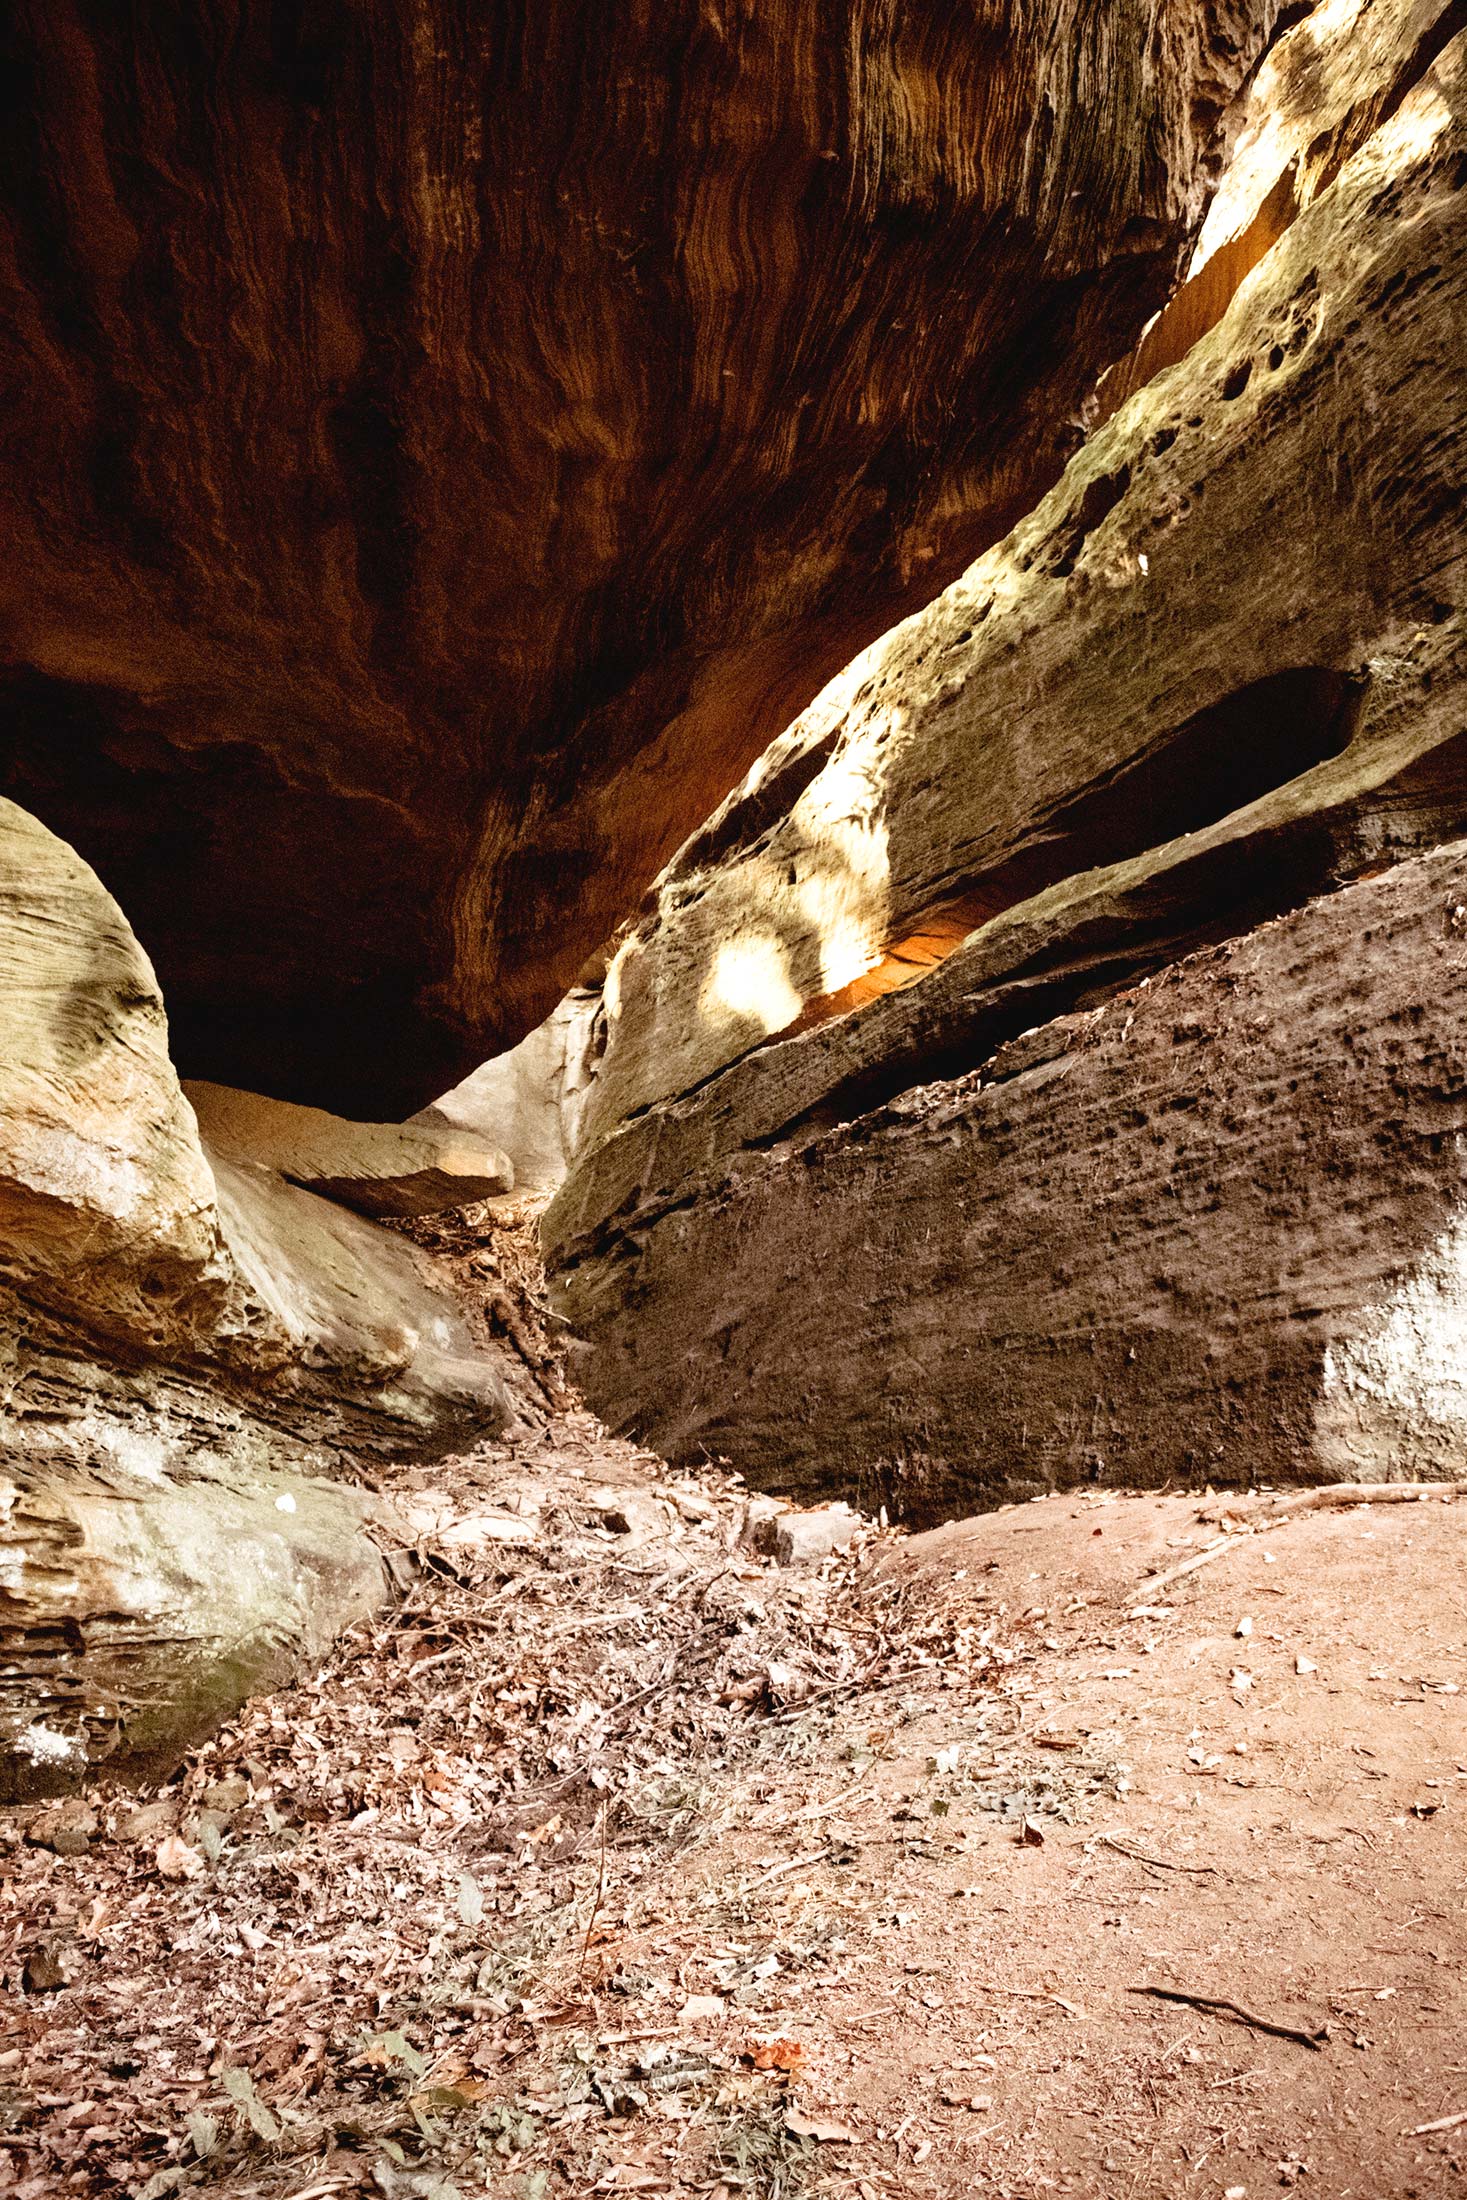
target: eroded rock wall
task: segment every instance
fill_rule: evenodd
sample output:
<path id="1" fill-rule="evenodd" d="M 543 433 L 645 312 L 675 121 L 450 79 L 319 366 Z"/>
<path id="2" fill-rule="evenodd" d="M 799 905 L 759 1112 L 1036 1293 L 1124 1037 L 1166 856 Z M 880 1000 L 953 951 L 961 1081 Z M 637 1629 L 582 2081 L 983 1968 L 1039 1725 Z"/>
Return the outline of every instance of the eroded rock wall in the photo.
<path id="1" fill-rule="evenodd" d="M 586 1147 L 545 1221 L 559 1304 L 580 1333 L 587 1394 L 610 1419 L 680 1456 L 706 1449 L 777 1485 L 865 1485 L 923 1515 L 1063 1479 L 1463 1470 L 1463 1426 L 1424 1371 L 1453 1319 L 1462 969 L 1456 910 L 1467 816 L 1467 453 L 1459 363 L 1467 310 L 1467 38 L 1456 38 L 1241 285 L 1220 323 L 1098 432 L 1037 511 L 933 604 L 864 655 L 682 853 L 608 977 L 609 1042 L 586 1118 Z M 1394 1394 L 1382 1364 L 1436 1326 Z"/>
<path id="2" fill-rule="evenodd" d="M 1267 47 L 1277 0 L 1019 0 L 911 10 L 884 0 L 684 0 L 356 6 L 332 16 L 203 0 L 165 11 L 26 0 L 0 32 L 9 102 L 0 173 L 6 403 L 0 423 L 0 515 L 9 549 L 0 595 L 0 788 L 73 843 L 115 892 L 159 972 L 184 1073 L 379 1120 L 416 1109 L 541 1020 L 685 835 L 853 650 L 939 587 L 1024 511 L 1073 447 L 1084 394 L 1166 296 L 1207 204 L 1234 101 Z"/>
<path id="3" fill-rule="evenodd" d="M 561 1303 L 588 1341 L 581 1359 L 589 1396 L 672 1459 L 726 1457 L 755 1481 L 810 1495 L 838 1486 L 917 1524 L 1079 1482 L 1126 1485 L 1459 1475 L 1467 1455 L 1467 1397 L 1459 1351 L 1467 1309 L 1467 843 L 1454 843 L 1176 964 L 1088 1011 L 1033 1030 L 967 1076 L 917 1087 L 853 1121 L 742 1157 L 737 1167 L 561 1276 Z"/>
<path id="4" fill-rule="evenodd" d="M 283 1678 L 384 1599 L 392 1518 L 353 1478 L 371 1458 L 435 1452 L 505 1423 L 509 1409 L 497 1374 L 406 1244 L 262 1167 L 207 1153 L 168 1056 L 166 1015 L 150 964 L 94 872 L 42 825 L 0 800 L 0 1720 L 0 1793 L 66 1787 L 103 1759 L 122 1772 L 161 1768 L 254 1689 Z"/>
<path id="5" fill-rule="evenodd" d="M 1464 452 L 1459 341 L 1466 320 L 1460 42 L 1247 279 L 1222 323 L 1099 432 L 1031 516 L 938 599 L 856 660 L 677 857 L 607 976 L 607 1041 L 582 1131 L 589 1149 L 645 1110 L 692 1092 L 757 1046 L 907 982 L 970 936 L 996 948 L 1005 927 L 1076 896 L 1081 875 L 1138 863 L 1149 873 L 1286 828 L 1305 887 L 1443 834 L 1431 788 L 1457 786 L 1447 746 L 1461 731 Z M 1239 844 L 1231 891 L 1245 917 L 1255 881 Z"/>

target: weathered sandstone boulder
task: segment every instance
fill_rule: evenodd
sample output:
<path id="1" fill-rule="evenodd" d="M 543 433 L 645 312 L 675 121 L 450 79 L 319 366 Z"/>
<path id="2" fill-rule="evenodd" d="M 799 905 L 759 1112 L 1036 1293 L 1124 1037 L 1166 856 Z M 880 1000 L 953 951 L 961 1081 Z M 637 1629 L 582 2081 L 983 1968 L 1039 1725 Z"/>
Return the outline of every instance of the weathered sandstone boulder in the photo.
<path id="1" fill-rule="evenodd" d="M 931 606 L 863 655 L 681 853 L 607 978 L 608 1042 L 583 1123 L 584 1147 L 545 1221 L 558 1305 L 584 1338 L 581 1371 L 591 1402 L 676 1457 L 711 1451 L 781 1488 L 865 1487 L 919 1515 L 1076 1478 L 1460 1471 L 1465 1438 L 1441 1344 L 1454 1325 L 1467 856 L 1467 438 L 1459 364 L 1467 309 L 1467 38 L 1457 37 L 1246 278 L 1217 326 L 1100 430 L 1038 509 Z"/>
<path id="2" fill-rule="evenodd" d="M 514 1169 L 502 1150 L 422 1120 L 411 1126 L 357 1123 L 314 1109 L 198 1080 L 182 1087 L 210 1153 L 268 1169 L 287 1180 L 371 1217 L 404 1217 L 443 1211 L 508 1192 L 514 1185 Z"/>
<path id="3" fill-rule="evenodd" d="M 1467 1461 L 1467 1257 L 1467 841 L 1331 894 L 1026 1035 L 965 1076 L 917 1087 L 852 1121 L 749 1152 L 658 1217 L 632 1216 L 613 1250 L 588 1251 L 559 1276 L 561 1303 L 587 1339 L 582 1368 L 589 1396 L 673 1460 L 716 1456 L 802 1497 L 838 1486 L 920 1523 L 1069 1484 L 1460 1476 Z"/>
<path id="4" fill-rule="evenodd" d="M 10 155 L 0 192 L 6 404 L 0 423 L 1 790 L 47 821 L 108 879 L 159 972 L 184 1073 L 375 1118 L 405 1116 L 540 1021 L 692 827 L 853 651 L 946 582 L 1025 510 L 1074 446 L 1082 398 L 1166 297 L 1207 204 L 1234 103 L 1268 43 L 1279 0 L 1014 0 L 1002 9 L 870 7 L 843 0 L 586 5 L 374 0 L 336 12 L 223 4 L 118 11 L 59 0 L 11 12 L 4 33 Z"/>
<path id="5" fill-rule="evenodd" d="M 28 814 L 0 799 L 0 1278 L 25 1280 L 29 1291 L 62 1309 L 84 1309 L 93 1324 L 149 1333 L 169 1303 L 196 1289 L 214 1262 L 219 1244 L 213 1185 L 168 1055 L 166 1020 L 150 966 L 116 905 L 81 859 Z"/>
<path id="6" fill-rule="evenodd" d="M 373 1530 L 392 1527 L 378 1502 L 344 1479 L 362 1458 L 434 1451 L 506 1420 L 499 1378 L 405 1244 L 264 1169 L 207 1157 L 168 1057 L 166 1020 L 152 969 L 95 873 L 34 819 L 0 801 L 0 1793 L 69 1786 L 104 1756 L 124 1770 L 156 1769 L 255 1688 L 282 1677 L 382 1599 L 387 1582 Z"/>
<path id="7" fill-rule="evenodd" d="M 580 1122 L 596 1072 L 602 1026 L 601 986 L 575 988 L 519 1046 L 488 1062 L 412 1120 L 416 1127 L 496 1139 L 506 1147 L 516 1191 L 544 1194 L 560 1185 L 579 1142 Z"/>

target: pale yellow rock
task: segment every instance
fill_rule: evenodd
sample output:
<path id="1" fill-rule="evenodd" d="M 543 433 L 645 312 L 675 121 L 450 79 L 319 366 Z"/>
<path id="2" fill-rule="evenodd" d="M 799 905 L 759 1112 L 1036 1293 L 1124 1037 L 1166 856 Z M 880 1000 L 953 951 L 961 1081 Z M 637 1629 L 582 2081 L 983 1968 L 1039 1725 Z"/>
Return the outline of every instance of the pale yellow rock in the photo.
<path id="1" fill-rule="evenodd" d="M 122 1774 L 160 1770 L 253 1690 L 287 1678 L 387 1594 L 383 1556 L 369 1529 L 393 1531 L 379 1501 L 348 1480 L 364 1456 L 440 1451 L 508 1418 L 497 1373 L 403 1240 L 255 1165 L 207 1155 L 169 1057 L 166 1018 L 151 967 L 116 904 L 77 854 L 25 812 L 0 801 L 0 1795 L 65 1790 L 103 1761 Z"/>
<path id="2" fill-rule="evenodd" d="M 443 1136 L 495 1141 L 508 1155 L 516 1193 L 550 1193 L 561 1183 L 577 1145 L 581 1115 L 595 1075 L 601 994 L 600 985 L 574 988 L 548 1017 L 516 1047 L 492 1059 L 411 1120 L 410 1126 Z"/>
<path id="3" fill-rule="evenodd" d="M 155 1330 L 160 1300 L 175 1300 L 198 1282 L 218 1250 L 213 1180 L 168 1052 L 167 1020 L 151 966 L 112 897 L 78 855 L 28 813 L 0 799 L 0 1275 L 111 1328 Z"/>
<path id="4" fill-rule="evenodd" d="M 292 1182 L 372 1217 L 413 1216 L 458 1207 L 512 1190 L 516 1176 L 505 1153 L 446 1122 L 440 1125 L 359 1123 L 323 1111 L 204 1081 L 189 1081 L 183 1088 L 209 1149 L 233 1160 L 263 1166 Z"/>

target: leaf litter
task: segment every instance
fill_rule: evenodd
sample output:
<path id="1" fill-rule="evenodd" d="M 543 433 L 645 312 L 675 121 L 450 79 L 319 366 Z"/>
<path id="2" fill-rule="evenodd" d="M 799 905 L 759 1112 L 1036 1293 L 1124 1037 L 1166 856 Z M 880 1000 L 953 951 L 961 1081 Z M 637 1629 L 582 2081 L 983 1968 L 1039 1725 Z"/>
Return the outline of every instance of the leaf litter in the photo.
<path id="1" fill-rule="evenodd" d="M 365 2193 L 391 2200 L 564 2200 L 590 2193 L 685 2193 L 716 2200 L 948 2194 L 1063 2166 L 1034 2134 L 1051 2072 L 1068 2115 L 1093 2117 L 1095 2164 L 1073 2157 L 1080 2190 L 1133 2189 L 1171 2086 L 1193 2167 L 1262 2158 L 1266 2138 L 1208 2118 L 1245 2115 L 1255 2069 L 1215 2078 L 1188 2034 L 1167 2047 L 1098 2008 L 1176 1966 L 1168 1994 L 1217 2011 L 1247 1948 L 1270 1946 L 1260 1910 L 1241 1939 L 1238 1908 L 1265 1904 L 1280 1870 L 1322 1884 L 1307 1825 L 1251 1851 L 1211 1801 L 1277 1785 L 1248 1767 L 1285 1672 L 1313 1703 L 1317 1662 L 1259 1622 L 1240 1690 L 1236 1602 L 1170 1664 L 1172 1700 L 1097 1652 L 1157 1675 L 1184 1624 L 1153 1570 L 1137 1605 L 1138 1534 L 1160 1555 L 1198 1540 L 1191 1500 L 1086 1496 L 902 1540 L 868 1519 L 811 1566 L 771 1564 L 771 1505 L 716 1468 L 685 1474 L 606 1434 L 568 1388 L 526 1217 L 468 1212 L 408 1228 L 453 1274 L 474 1320 L 516 1356 L 514 1439 L 377 1478 L 403 1523 L 395 1602 L 300 1684 L 257 1700 L 150 1796 L 102 1783 L 81 1799 L 1 1816 L 0 2194 L 318 2200 Z M 1433 1761 L 1427 1802 L 1373 1764 L 1385 1729 L 1356 1727 L 1376 1803 L 1366 1850 L 1373 1873 L 1396 1828 L 1455 1826 L 1442 1800 L 1467 1769 Z M 1459 2121 L 1456 2079 L 1412 2037 L 1413 2143 L 1448 2149 Z M 1424 1634 L 1400 1680 L 1414 1692 L 1357 1716 L 1427 1719 L 1462 1690 Z M 1157 1931 L 1171 1888 L 1186 1907 L 1230 1906 L 1215 1952 Z M 1293 1516 L 1230 1497 L 1239 1579 L 1249 1558 Z M 1108 1939 L 1143 1919 L 1143 1975 L 1083 1958 L 1091 1929 Z M 1399 2006 L 1393 1979 L 1352 2044 L 1373 2053 Z M 1065 1829 L 1145 1793 L 1141 1815 L 1087 1839 Z M 1305 2111 L 1292 2078 L 1281 2182 L 1306 2174 L 1292 2126 Z M 1068 1656 L 1069 1702 L 1033 1671 L 1043 1651 Z M 1198 1656 L 1217 1672 L 1208 1727 L 1194 1725 Z M 1334 1496 L 1310 1513 L 1320 1533 L 1353 1533 Z M 1221 1719 L 1255 1722 L 1253 1740 L 1213 1747 Z M 1448 1516 L 1427 1507 L 1439 1566 Z M 1315 2172 L 1330 2144 L 1309 2108 Z M 1112 2053 L 1087 2077 L 1103 2017 Z M 1317 1648 L 1333 1590 L 1312 1605 Z M 1054 2062 L 1054 2025 L 1077 2041 Z"/>
<path id="2" fill-rule="evenodd" d="M 656 1914 L 658 1873 L 747 1812 L 762 1769 L 807 1757 L 852 1701 L 895 1685 L 1001 1683 L 1006 1653 L 870 1575 L 874 1522 L 812 1568 L 783 1568 L 739 1546 L 748 1492 L 718 1467 L 689 1475 L 608 1434 L 569 1391 L 544 1306 L 529 1216 L 470 1211 L 411 1229 L 449 1266 L 483 1326 L 509 1338 L 523 1365 L 513 1439 L 375 1477 L 409 1532 L 390 1560 L 400 1594 L 379 1620 L 344 1637 L 321 1671 L 254 1701 L 151 1796 L 100 1783 L 84 1798 L 96 1830 L 66 1854 L 30 1839 L 41 1812 L 0 1821 L 12 1851 L 0 1916 L 0 1974 L 14 1991 L 0 2128 L 0 2192 L 27 2200 L 65 2189 L 83 2195 L 375 2193 L 433 2200 L 502 2187 L 520 2200 L 590 2189 L 788 2194 L 847 2133 L 791 2095 L 805 2058 L 799 2041 L 694 2037 L 723 2027 L 709 2014 L 767 1997 L 758 1963 L 724 1965 L 728 1996 L 693 1996 L 694 2016 L 629 2032 L 620 2014 L 637 1983 L 617 1974 L 616 1947 L 631 1921 Z M 844 1853 L 837 1836 L 730 1891 L 718 1914 L 736 1921 L 763 1882 Z M 630 2171 L 632 2128 L 649 2133 L 655 2167 Z"/>

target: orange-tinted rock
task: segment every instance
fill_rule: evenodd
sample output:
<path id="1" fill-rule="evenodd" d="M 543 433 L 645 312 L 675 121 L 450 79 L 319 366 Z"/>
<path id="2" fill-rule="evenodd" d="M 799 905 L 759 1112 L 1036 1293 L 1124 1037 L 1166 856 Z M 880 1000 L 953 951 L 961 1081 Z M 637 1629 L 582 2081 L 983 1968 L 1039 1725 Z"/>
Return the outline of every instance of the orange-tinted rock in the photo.
<path id="1" fill-rule="evenodd" d="M 1203 210 L 1224 114 L 1266 44 L 1276 0 L 1014 0 L 1007 7 L 893 9 L 885 0 L 616 0 L 362 5 L 332 13 L 197 0 L 179 11 L 55 1 L 11 10 L 0 54 L 9 91 L 0 192 L 6 403 L 0 422 L 0 522 L 5 532 L 0 787 L 66 837 L 115 892 L 159 972 L 183 1072 L 372 1117 L 404 1115 L 538 1023 L 678 843 L 849 654 L 1000 535 L 1060 467 L 1083 394 L 1162 301 Z"/>

